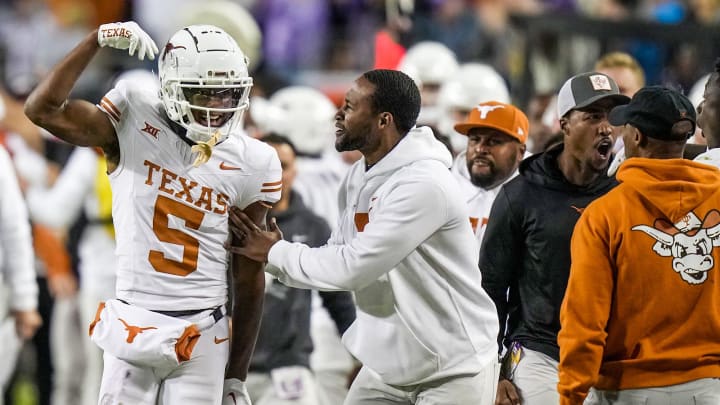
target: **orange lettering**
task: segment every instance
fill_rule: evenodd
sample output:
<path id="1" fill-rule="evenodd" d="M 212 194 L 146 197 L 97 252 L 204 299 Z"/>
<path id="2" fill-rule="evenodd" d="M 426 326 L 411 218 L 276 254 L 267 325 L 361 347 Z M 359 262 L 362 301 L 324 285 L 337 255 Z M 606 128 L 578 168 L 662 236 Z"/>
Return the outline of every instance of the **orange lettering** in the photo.
<path id="1" fill-rule="evenodd" d="M 158 194 L 153 221 L 153 230 L 159 241 L 182 246 L 183 250 L 182 261 L 173 260 L 165 257 L 164 253 L 154 250 L 150 250 L 148 260 L 156 271 L 185 277 L 196 270 L 200 243 L 196 238 L 180 230 L 169 227 L 169 216 L 171 215 L 184 220 L 186 228 L 197 230 L 200 226 L 205 214 L 201 211 L 164 196 Z"/>
<path id="2" fill-rule="evenodd" d="M 219 193 L 216 197 L 216 203 L 217 203 L 219 207 L 216 207 L 213 211 L 214 213 L 221 214 L 221 215 L 226 213 L 227 211 L 227 202 L 229 198 L 228 196 L 222 193 Z"/>
<path id="3" fill-rule="evenodd" d="M 171 182 L 171 180 L 177 179 L 177 175 L 170 171 L 164 168 L 162 168 L 162 174 L 161 183 L 158 188 L 159 188 L 159 190 L 172 195 L 174 194 L 174 190 L 171 189 L 166 187 L 167 184 Z"/>
<path id="4" fill-rule="evenodd" d="M 154 184 L 153 183 L 153 179 L 152 181 L 154 171 L 159 170 L 160 166 L 153 163 L 145 159 L 144 164 L 146 166 L 148 166 L 148 176 L 146 180 L 145 184 L 150 185 Z"/>
<path id="5" fill-rule="evenodd" d="M 369 214 L 367 213 L 355 213 L 354 218 L 355 225 L 358 232 L 363 232 L 365 227 L 369 222 Z"/>
<path id="6" fill-rule="evenodd" d="M 197 201 L 196 201 L 194 205 L 202 209 L 201 205 L 205 204 L 204 210 L 205 209 L 209 211 L 212 210 L 212 189 L 203 186 L 201 190 L 201 194 Z"/>
<path id="7" fill-rule="evenodd" d="M 476 232 L 479 218 L 474 217 L 470 217 L 469 219 L 473 232 Z"/>
<path id="8" fill-rule="evenodd" d="M 176 193 L 175 197 L 181 198 L 185 195 L 185 200 L 190 203 L 193 203 L 193 200 L 190 191 L 199 184 L 194 181 L 190 180 L 188 185 L 188 180 L 181 176 L 180 175 L 179 179 L 182 186 L 183 190 Z"/>

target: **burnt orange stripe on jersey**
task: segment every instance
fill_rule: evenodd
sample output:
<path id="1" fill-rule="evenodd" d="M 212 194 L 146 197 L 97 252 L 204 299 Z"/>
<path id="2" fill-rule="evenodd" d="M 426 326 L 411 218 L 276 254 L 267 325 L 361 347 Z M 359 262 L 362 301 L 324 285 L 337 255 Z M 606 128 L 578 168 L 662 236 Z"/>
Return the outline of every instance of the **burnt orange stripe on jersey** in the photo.
<path id="1" fill-rule="evenodd" d="M 106 105 L 105 105 L 101 102 L 100 104 L 96 104 L 97 107 L 108 114 L 113 120 L 118 121 L 119 121 L 118 117 L 114 114 L 112 110 Z"/>
<path id="2" fill-rule="evenodd" d="M 107 97 L 103 97 L 102 102 L 106 104 L 114 112 L 117 117 L 119 117 L 121 116 L 121 112 L 120 111 Z"/>
<path id="3" fill-rule="evenodd" d="M 103 99 L 100 104 L 99 106 L 111 116 L 115 121 L 119 121 L 119 117 L 105 101 Z"/>
<path id="4" fill-rule="evenodd" d="M 278 187 L 276 188 L 263 188 L 262 187 L 261 192 L 278 192 L 282 190 L 282 187 Z"/>
<path id="5" fill-rule="evenodd" d="M 264 187 L 274 186 L 277 186 L 282 184 L 282 181 L 278 181 L 274 182 L 264 183 L 261 185 Z"/>

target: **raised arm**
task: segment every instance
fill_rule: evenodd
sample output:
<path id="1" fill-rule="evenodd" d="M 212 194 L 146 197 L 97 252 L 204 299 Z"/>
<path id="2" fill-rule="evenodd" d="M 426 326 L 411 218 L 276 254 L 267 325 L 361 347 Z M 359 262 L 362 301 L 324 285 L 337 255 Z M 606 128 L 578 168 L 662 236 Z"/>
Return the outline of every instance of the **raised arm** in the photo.
<path id="1" fill-rule="evenodd" d="M 54 135 L 70 143 L 81 146 L 95 146 L 103 148 L 110 164 L 116 164 L 119 157 L 117 136 L 115 130 L 108 117 L 92 103 L 84 100 L 68 98 L 75 84 L 100 47 L 107 46 L 119 49 L 129 49 L 131 55 L 138 49 L 138 58 L 143 59 L 146 53 L 153 59 L 157 48 L 150 38 L 134 22 L 106 24 L 90 33 L 61 61 L 57 64 L 32 92 L 25 103 L 25 113 L 35 124 L 44 128 Z"/>

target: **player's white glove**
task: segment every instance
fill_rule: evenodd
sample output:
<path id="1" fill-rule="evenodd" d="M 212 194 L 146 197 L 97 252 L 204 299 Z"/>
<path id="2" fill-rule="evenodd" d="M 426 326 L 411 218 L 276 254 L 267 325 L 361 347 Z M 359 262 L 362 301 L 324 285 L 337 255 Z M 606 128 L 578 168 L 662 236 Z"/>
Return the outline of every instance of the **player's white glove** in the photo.
<path id="1" fill-rule="evenodd" d="M 236 378 L 224 379 L 223 394 L 222 405 L 252 405 L 249 395 L 244 382 Z"/>
<path id="2" fill-rule="evenodd" d="M 120 22 L 105 24 L 101 25 L 98 30 L 98 44 L 101 48 L 106 46 L 122 50 L 128 49 L 131 56 L 137 51 L 139 60 L 144 60 L 146 55 L 152 60 L 158 52 L 158 48 L 150 36 L 139 27 L 137 23 L 130 21 L 128 22 Z"/>

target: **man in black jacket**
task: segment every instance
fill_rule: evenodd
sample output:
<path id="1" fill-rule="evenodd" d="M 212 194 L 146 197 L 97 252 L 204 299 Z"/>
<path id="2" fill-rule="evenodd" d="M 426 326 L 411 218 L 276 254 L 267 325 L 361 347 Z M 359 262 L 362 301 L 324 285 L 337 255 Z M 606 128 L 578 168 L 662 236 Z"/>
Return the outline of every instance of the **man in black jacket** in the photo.
<path id="1" fill-rule="evenodd" d="M 608 192 L 618 182 L 606 175 L 615 135 L 607 119 L 608 112 L 615 106 L 629 102 L 629 98 L 620 94 L 616 83 L 609 76 L 596 72 L 578 74 L 566 81 L 558 95 L 558 110 L 564 142 L 543 153 L 525 159 L 520 166 L 520 175 L 505 185 L 494 202 L 481 248 L 480 265 L 483 286 L 495 303 L 500 321 L 499 341 L 507 350 L 498 389 L 496 405 L 512 404 L 535 405 L 557 404 L 559 400 L 557 391 L 559 350 L 556 338 L 560 328 L 559 313 L 568 279 L 570 266 L 570 239 L 574 226 L 582 211 L 590 202 Z"/>
<path id="2" fill-rule="evenodd" d="M 266 290 L 262 322 L 251 363 L 247 383 L 248 390 L 255 405 L 274 405 L 291 404 L 316 405 L 321 403 L 313 375 L 310 370 L 310 358 L 313 348 L 310 332 L 311 290 L 292 288 L 272 279 L 266 281 Z M 291 188 L 296 169 L 295 164 L 296 153 L 293 145 L 286 137 L 270 133 L 261 139 L 277 149 L 283 171 L 283 192 L 281 198 L 269 213 L 282 228 L 284 239 L 293 242 L 301 242 L 313 247 L 325 245 L 329 237 L 330 229 L 326 222 L 307 208 L 298 194 L 294 193 Z M 341 334 L 348 328 L 355 318 L 355 306 L 350 292 L 319 292 L 323 302 Z"/>

